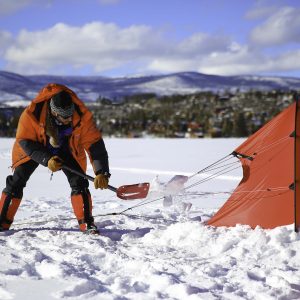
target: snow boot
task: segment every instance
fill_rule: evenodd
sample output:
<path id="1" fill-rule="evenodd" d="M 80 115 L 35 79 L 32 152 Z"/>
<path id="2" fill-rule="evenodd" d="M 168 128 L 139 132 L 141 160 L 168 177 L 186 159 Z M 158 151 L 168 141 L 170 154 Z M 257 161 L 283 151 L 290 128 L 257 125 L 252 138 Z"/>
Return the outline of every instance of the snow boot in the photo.
<path id="1" fill-rule="evenodd" d="M 13 222 L 14 218 L 21 201 L 21 199 L 16 198 L 12 195 L 8 193 L 4 192 L 3 191 L 1 196 L 0 203 L 0 230 L 8 230 Z"/>
<path id="2" fill-rule="evenodd" d="M 90 224 L 92 225 L 87 225 L 87 229 L 83 232 L 90 235 L 99 235 L 100 233 L 96 225 L 94 224 Z"/>
<path id="3" fill-rule="evenodd" d="M 81 191 L 76 191 L 72 192 L 71 199 L 73 210 L 78 222 L 80 230 L 83 232 L 92 234 L 94 231 L 94 235 L 95 234 L 97 230 L 99 234 L 99 232 L 95 224 L 94 223 L 94 219 L 92 215 L 92 201 L 91 196 L 88 190 L 85 190 Z"/>

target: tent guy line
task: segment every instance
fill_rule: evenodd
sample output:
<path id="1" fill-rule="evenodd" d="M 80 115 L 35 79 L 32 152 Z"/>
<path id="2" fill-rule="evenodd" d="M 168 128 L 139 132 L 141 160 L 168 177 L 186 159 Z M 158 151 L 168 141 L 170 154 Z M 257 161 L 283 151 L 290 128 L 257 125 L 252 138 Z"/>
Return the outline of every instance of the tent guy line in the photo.
<path id="1" fill-rule="evenodd" d="M 146 174 L 163 175 L 169 175 L 171 176 L 179 174 L 187 176 L 191 176 L 195 173 L 188 172 L 174 171 L 167 171 L 148 169 L 135 168 L 117 167 L 110 167 L 111 171 L 112 170 L 123 172 L 138 173 Z M 218 176 L 218 179 L 223 180 L 227 180 L 232 181 L 232 180 L 236 181 L 240 181 L 241 180 L 241 176 L 231 176 L 228 175 L 224 176 Z M 201 173 L 203 174 L 199 174 L 195 175 L 197 176 L 205 178 L 211 176 L 211 174 L 207 173 Z"/>

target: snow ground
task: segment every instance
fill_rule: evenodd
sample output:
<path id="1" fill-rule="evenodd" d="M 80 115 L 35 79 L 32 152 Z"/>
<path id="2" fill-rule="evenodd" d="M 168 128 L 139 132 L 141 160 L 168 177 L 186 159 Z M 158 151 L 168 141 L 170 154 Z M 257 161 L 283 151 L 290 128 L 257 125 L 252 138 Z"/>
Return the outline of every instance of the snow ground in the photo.
<path id="1" fill-rule="evenodd" d="M 40 166 L 34 174 L 26 187 L 23 200 L 15 219 L 13 230 L 0 236 L 0 299 L 36 300 L 61 299 L 191 299 L 300 299 L 300 235 L 295 233 L 292 225 L 266 230 L 259 228 L 253 230 L 246 226 L 237 226 L 233 228 L 216 228 L 205 226 L 202 222 L 209 218 L 226 199 L 228 195 L 221 194 L 201 196 L 201 192 L 229 192 L 238 184 L 241 174 L 241 169 L 194 188 L 185 196 L 176 198 L 172 206 L 164 207 L 161 199 L 128 211 L 123 215 L 112 216 L 107 214 L 120 211 L 141 203 L 143 200 L 127 201 L 119 200 L 113 192 L 91 190 L 94 201 L 94 214 L 102 236 L 88 236 L 79 232 L 71 208 L 67 182 L 62 173 L 55 173 L 52 182 L 47 168 Z M 150 200 L 159 199 L 159 182 L 168 182 L 175 174 L 191 175 L 229 153 L 244 140 L 236 139 L 201 139 L 197 140 L 175 139 L 106 139 L 112 173 L 111 184 L 116 186 L 141 182 L 152 182 Z M 0 139 L 0 181 L 3 188 L 9 171 L 11 147 L 14 139 Z M 183 203 L 193 203 L 189 212 L 183 209 Z M 90 167 L 87 173 L 92 174 Z"/>

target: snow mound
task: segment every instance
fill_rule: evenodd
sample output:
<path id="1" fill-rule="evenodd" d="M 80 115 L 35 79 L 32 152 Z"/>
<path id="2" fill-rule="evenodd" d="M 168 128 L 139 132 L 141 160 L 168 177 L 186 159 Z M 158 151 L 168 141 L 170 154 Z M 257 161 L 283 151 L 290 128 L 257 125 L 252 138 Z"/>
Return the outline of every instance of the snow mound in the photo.
<path id="1" fill-rule="evenodd" d="M 202 200 L 199 195 L 203 187 L 197 189 L 195 194 L 186 194 L 183 198 L 175 197 L 173 205 L 164 208 L 162 197 L 132 201 L 122 201 L 109 191 L 96 191 L 91 187 L 94 205 L 95 221 L 101 232 L 101 236 L 91 236 L 82 234 L 72 213 L 67 182 L 63 175 L 58 171 L 50 182 L 48 169 L 40 166 L 32 177 L 26 188 L 23 199 L 11 231 L 0 234 L 0 299 L 30 300 L 51 299 L 141 299 L 145 300 L 162 299 L 194 300 L 201 299 L 300 299 L 300 235 L 294 232 L 292 224 L 270 230 L 238 225 L 232 228 L 216 228 L 207 226 L 203 223 L 213 215 L 221 204 L 210 195 Z M 166 170 L 170 173 L 161 174 L 157 183 L 166 182 L 173 176 L 171 170 L 173 165 L 189 174 L 194 172 L 196 157 L 206 157 L 205 164 L 218 158 L 221 150 L 226 152 L 240 142 L 236 140 L 196 141 L 154 139 L 144 140 L 108 139 L 106 143 L 111 159 L 113 174 L 111 182 L 117 185 L 138 182 L 151 181 L 153 174 L 144 174 L 148 170 Z M 0 148 L 1 172 L 0 177 L 3 187 L 10 163 L 7 154 L 13 143 L 13 139 L 1 139 Z M 239 183 L 234 179 L 225 178 L 204 187 L 213 189 L 230 189 Z M 111 212 L 121 212 L 136 205 L 156 200 L 146 205 L 137 207 L 122 214 L 111 216 Z M 170 152 L 172 148 L 186 154 L 184 162 L 178 161 L 176 153 Z M 183 210 L 181 204 L 185 201 L 193 204 L 190 210 Z M 143 172 L 131 172 L 130 166 L 135 166 Z M 118 166 L 124 170 L 114 171 L 114 166 Z M 159 155 L 152 157 L 156 150 L 159 150 Z"/>

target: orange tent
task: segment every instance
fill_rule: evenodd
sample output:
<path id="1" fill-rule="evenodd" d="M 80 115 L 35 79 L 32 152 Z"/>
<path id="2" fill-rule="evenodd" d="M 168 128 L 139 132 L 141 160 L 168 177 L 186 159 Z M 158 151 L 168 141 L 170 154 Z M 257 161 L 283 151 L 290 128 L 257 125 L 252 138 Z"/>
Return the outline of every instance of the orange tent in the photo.
<path id="1" fill-rule="evenodd" d="M 230 197 L 220 209 L 207 223 L 208 225 L 219 226 L 234 226 L 237 224 L 246 224 L 254 228 L 259 225 L 263 228 L 271 228 L 294 223 L 296 232 L 300 225 L 300 110 L 300 103 L 297 101 L 283 111 L 250 137 L 233 152 L 232 154 L 239 158 L 243 168 L 243 177 L 241 181 Z"/>

